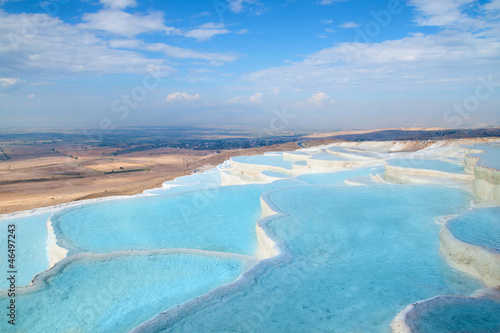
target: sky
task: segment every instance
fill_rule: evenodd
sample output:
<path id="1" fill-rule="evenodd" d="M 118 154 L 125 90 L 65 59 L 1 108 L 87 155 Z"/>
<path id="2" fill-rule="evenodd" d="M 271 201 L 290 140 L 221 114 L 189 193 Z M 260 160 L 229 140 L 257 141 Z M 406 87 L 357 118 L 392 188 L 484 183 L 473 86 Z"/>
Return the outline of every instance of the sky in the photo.
<path id="1" fill-rule="evenodd" d="M 361 129 L 423 126 L 428 127 L 474 127 L 500 125 L 500 0 L 371 0 L 289 0 L 275 1 L 253 0 L 56 0 L 40 1 L 0 0 L 0 128 L 76 128 L 85 127 L 107 129 L 123 126 L 232 125 L 269 128 L 273 131 L 301 129 Z"/>

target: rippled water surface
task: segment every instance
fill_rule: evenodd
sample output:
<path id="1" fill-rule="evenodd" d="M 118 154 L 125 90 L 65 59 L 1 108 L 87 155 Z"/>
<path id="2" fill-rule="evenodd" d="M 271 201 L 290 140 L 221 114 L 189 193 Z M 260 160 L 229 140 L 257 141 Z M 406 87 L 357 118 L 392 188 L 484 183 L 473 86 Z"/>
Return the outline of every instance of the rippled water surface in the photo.
<path id="1" fill-rule="evenodd" d="M 163 188 L 150 190 L 144 195 L 86 203 L 27 216 L 3 219 L 0 226 L 15 223 L 18 236 L 18 286 L 27 285 L 36 274 L 35 287 L 17 289 L 18 332 L 127 332 L 140 324 L 145 332 L 389 332 L 391 320 L 409 304 L 438 295 L 468 296 L 483 286 L 477 280 L 451 268 L 439 252 L 439 224 L 434 222 L 438 216 L 463 214 L 447 223 L 450 229 L 461 240 L 498 249 L 498 208 L 482 208 L 467 212 L 473 196 L 457 188 L 444 186 L 387 184 L 382 178 L 384 149 L 373 153 L 361 152 L 365 160 L 375 156 L 369 167 L 313 174 L 306 161 L 288 161 L 279 153 L 256 156 L 234 157 L 234 161 L 260 166 L 246 174 L 240 169 L 229 169 L 230 162 L 209 171 L 167 182 Z M 446 314 L 430 312 L 419 322 L 422 332 L 443 329 L 436 324 L 441 314 L 449 327 L 460 327 L 460 321 L 452 322 L 457 316 L 468 316 L 471 329 L 498 311 L 496 304 L 485 303 L 476 308 L 466 303 L 438 310 Z M 434 159 L 392 158 L 388 164 L 458 173 L 464 172 L 461 165 Z M 68 257 L 49 270 L 47 246 L 52 249 L 48 224 L 53 226 L 58 245 L 69 250 Z M 255 254 L 269 246 L 264 236 L 256 231 L 257 222 L 277 245 L 282 254 L 256 263 Z M 250 182 L 262 175 L 283 178 L 271 183 L 255 183 L 248 185 L 222 185 L 221 169 L 235 179 Z M 308 152 L 311 158 L 336 161 L 343 159 L 318 148 Z M 5 291 L 9 281 L 0 281 L 0 306 L 6 309 L 9 299 Z M 262 201 L 279 213 L 262 219 Z M 331 146 L 331 152 L 347 152 L 344 148 Z M 4 319 L 0 324 L 0 331 L 10 328 Z M 0 233 L 3 245 L 7 233 Z M 287 169 L 281 173 L 276 167 Z"/>
<path id="2" fill-rule="evenodd" d="M 449 304 L 429 309 L 417 317 L 409 322 L 411 323 L 419 333 L 449 333 L 464 332 L 495 333 L 500 332 L 500 302 L 487 298 L 480 300 L 457 299 L 454 304 Z"/>
<path id="3" fill-rule="evenodd" d="M 457 217 L 448 222 L 448 228 L 456 238 L 468 243 L 488 247 L 500 251 L 500 207 L 496 207 L 492 208 L 478 208 Z"/>
<path id="4" fill-rule="evenodd" d="M 266 263 L 259 274 L 247 284 L 224 297 L 225 301 L 221 303 L 215 300 L 199 306 L 198 310 L 189 314 L 181 321 L 166 323 L 167 331 L 185 331 L 302 332 L 334 331 L 343 332 L 387 332 L 391 319 L 408 304 L 440 294 L 469 294 L 481 286 L 477 281 L 450 268 L 439 254 L 438 226 L 432 217 L 461 212 L 469 199 L 468 195 L 458 190 L 424 186 L 402 186 L 382 185 L 370 187 L 308 186 L 277 190 L 268 197 L 285 214 L 270 221 L 268 226 L 276 236 L 287 244 L 288 250 L 284 258 Z"/>

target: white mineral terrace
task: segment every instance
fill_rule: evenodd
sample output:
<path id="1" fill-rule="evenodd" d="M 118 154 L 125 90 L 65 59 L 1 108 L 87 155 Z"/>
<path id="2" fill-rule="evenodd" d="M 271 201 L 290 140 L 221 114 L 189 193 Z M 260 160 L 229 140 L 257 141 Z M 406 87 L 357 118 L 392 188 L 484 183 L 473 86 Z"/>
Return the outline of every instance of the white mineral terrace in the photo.
<path id="1" fill-rule="evenodd" d="M 495 299 L 500 301 L 500 291 L 499 286 L 495 288 L 481 289 L 469 297 L 451 296 L 444 295 L 442 296 L 436 296 L 429 299 L 413 303 L 409 305 L 394 318 L 391 324 L 392 331 L 395 333 L 416 333 L 417 331 L 415 327 L 410 323 L 412 318 L 419 318 L 421 314 L 433 308 L 440 308 L 447 305 L 456 303 L 458 301 L 478 302 L 483 298 Z"/>
<path id="2" fill-rule="evenodd" d="M 276 256 L 280 254 L 280 250 L 278 246 L 267 234 L 265 230 L 261 227 L 260 222 L 261 221 L 266 218 L 277 214 L 261 196 L 260 200 L 261 204 L 262 212 L 261 220 L 256 224 L 256 233 L 258 242 L 258 246 L 257 259 L 261 260 L 269 258 Z"/>
<path id="3" fill-rule="evenodd" d="M 408 305 L 404 310 L 399 313 L 391 323 L 391 327 L 394 333 L 407 333 L 416 332 L 416 328 L 410 323 L 412 318 L 419 318 L 421 314 L 432 308 L 437 308 L 458 302 L 477 302 L 486 297 L 500 301 L 500 253 L 495 249 L 483 246 L 467 243 L 456 238 L 447 227 L 447 222 L 443 222 L 439 236 L 440 240 L 440 250 L 451 265 L 456 268 L 481 280 L 489 288 L 478 291 L 469 298 L 454 296 L 438 296 Z M 456 178 L 466 181 L 470 179 L 473 183 L 473 193 L 480 198 L 494 201 L 484 205 L 500 206 L 500 171 L 492 168 L 478 165 L 479 157 L 466 155 L 479 152 L 474 149 L 465 149 L 464 168 L 471 178 Z M 407 175 L 414 175 L 420 173 L 401 169 L 396 167 L 389 167 L 389 173 L 386 166 L 386 176 L 409 182 L 413 180 Z"/>
<path id="4" fill-rule="evenodd" d="M 460 240 L 455 237 L 448 228 L 446 222 L 442 227 L 439 235 L 440 241 L 440 249 L 450 264 L 454 267 L 462 271 L 478 278 L 486 285 L 490 287 L 500 285 L 500 251 L 483 246 L 467 243 Z"/>
<path id="5" fill-rule="evenodd" d="M 47 221 L 47 228 L 48 232 L 47 241 L 47 249 L 49 261 L 49 268 L 52 268 L 55 264 L 63 259 L 67 256 L 68 250 L 58 245 L 57 242 L 56 234 L 55 234 L 51 219 L 52 215 Z"/>
<path id="6" fill-rule="evenodd" d="M 472 173 L 474 176 L 474 184 L 473 186 L 474 192 L 478 197 L 489 200 L 500 200 L 500 171 L 495 169 L 483 166 L 478 165 L 479 157 L 469 156 L 465 156 L 464 162 L 467 171 Z"/>
<path id="7" fill-rule="evenodd" d="M 477 197 L 491 201 L 489 205 L 500 206 L 500 171 L 495 169 L 478 165 L 479 157 L 467 155 L 478 152 L 464 146 L 477 143 L 500 142 L 498 139 L 466 139 L 428 142 L 349 142 L 311 148 L 301 149 L 295 152 L 286 152 L 280 155 L 292 168 L 254 163 L 230 160 L 219 172 L 222 186 L 272 182 L 283 178 L 316 173 L 324 173 L 354 168 L 376 166 L 385 166 L 385 174 L 375 174 L 366 179 L 355 178 L 344 181 L 349 185 L 363 185 L 368 182 L 427 183 L 437 183 L 447 186 L 458 186 L 474 193 Z M 444 222 L 439 235 L 441 251 L 452 266 L 481 280 L 489 289 L 470 298 L 477 298 L 487 296 L 500 298 L 500 255 L 498 251 L 482 246 L 466 243 L 454 237 Z M 258 246 L 254 258 L 240 256 L 252 266 L 258 261 L 277 256 L 281 253 L 279 245 L 266 233 L 266 228 L 261 225 L 266 219 L 279 213 L 261 196 L 262 217 L 255 227 Z M 413 328 L 407 324 L 407 319 L 417 315 L 427 307 L 435 307 L 456 301 L 457 297 L 449 296 L 437 296 L 430 299 L 411 304 L 398 314 L 391 324 L 393 332 L 413 332 Z M 417 158 L 423 156 L 463 165 L 466 173 L 454 173 L 442 171 L 389 165 L 385 160 L 392 158 Z M 68 250 L 57 244 L 57 237 L 50 217 L 47 221 L 47 252 L 51 274 L 60 269 L 74 256 L 67 257 Z M 198 251 L 210 255 L 234 255 L 205 251 Z M 130 251 L 107 255 L 131 255 Z M 159 250 L 160 251 L 191 251 L 183 249 Z M 426 147 L 413 153 L 414 147 Z M 323 159 L 314 157 L 323 154 Z M 57 206 L 54 211 L 62 209 Z M 76 258 L 86 255 L 78 254 Z M 330 160 L 327 154 L 333 156 Z M 88 254 L 95 256 L 107 256 Z"/>

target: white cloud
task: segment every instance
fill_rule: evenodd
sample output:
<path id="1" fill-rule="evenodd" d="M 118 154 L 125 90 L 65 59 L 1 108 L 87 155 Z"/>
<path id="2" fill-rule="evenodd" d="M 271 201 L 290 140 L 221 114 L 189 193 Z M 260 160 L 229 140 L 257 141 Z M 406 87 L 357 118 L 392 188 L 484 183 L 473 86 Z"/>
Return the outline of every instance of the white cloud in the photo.
<path id="1" fill-rule="evenodd" d="M 153 44 L 147 47 L 147 49 L 152 50 L 159 50 L 167 55 L 178 58 L 186 58 L 204 60 L 217 63 L 224 62 L 231 62 L 238 58 L 237 56 L 230 54 L 212 52 L 208 53 L 205 53 L 187 49 L 171 46 L 164 44 Z"/>
<path id="2" fill-rule="evenodd" d="M 243 102 L 244 100 L 244 98 L 240 96 L 235 96 L 237 97 L 234 97 L 227 101 L 227 104 L 238 104 Z"/>
<path id="3" fill-rule="evenodd" d="M 256 103 L 260 103 L 261 101 L 261 99 L 263 95 L 263 93 L 259 92 L 255 93 L 252 97 L 251 95 L 248 100 L 250 101 L 248 102 Z"/>
<path id="4" fill-rule="evenodd" d="M 218 64 L 226 62 L 231 62 L 237 59 L 236 55 L 229 53 L 205 52 L 201 52 L 189 49 L 172 46 L 162 43 L 146 43 L 141 40 L 133 39 L 119 39 L 108 42 L 111 48 L 122 48 L 138 50 L 144 50 L 152 52 L 161 52 L 170 57 L 182 59 L 188 59 L 205 60 L 215 64 Z"/>
<path id="5" fill-rule="evenodd" d="M 465 23 L 465 21 L 469 21 L 469 25 L 473 20 L 462 12 L 463 8 L 476 2 L 473 0 L 442 0 L 438 1 L 428 0 L 411 0 L 408 4 L 415 7 L 417 14 L 416 22 L 420 25 L 425 26 L 448 26 Z"/>
<path id="6" fill-rule="evenodd" d="M 209 22 L 211 23 L 206 23 L 200 26 L 185 33 L 186 37 L 194 38 L 200 41 L 207 40 L 216 35 L 221 34 L 226 34 L 231 32 L 225 28 L 224 24 L 220 23 L 213 23 Z"/>
<path id="7" fill-rule="evenodd" d="M 327 48 L 306 57 L 303 61 L 290 63 L 283 66 L 267 68 L 244 75 L 242 79 L 252 82 L 261 89 L 271 89 L 277 85 L 282 89 L 292 89 L 296 88 L 315 89 L 319 87 L 340 88 L 359 86 L 374 88 L 388 88 L 401 89 L 418 85 L 430 86 L 433 82 L 441 88 L 446 81 L 456 87 L 458 82 L 477 80 L 478 76 L 491 74 L 500 76 L 500 39 L 493 31 L 489 32 L 481 31 L 479 35 L 469 32 L 451 31 L 447 30 L 435 35 L 416 34 L 397 40 L 389 40 L 379 43 L 341 43 L 335 47 Z"/>
<path id="8" fill-rule="evenodd" d="M 21 80 L 18 78 L 0 78 L 0 85 L 4 87 L 12 86 L 17 84 L 21 83 Z"/>
<path id="9" fill-rule="evenodd" d="M 242 29 L 238 31 L 237 30 L 236 34 L 247 34 L 251 32 L 247 29 Z"/>
<path id="10" fill-rule="evenodd" d="M 432 0 L 412 0 L 408 3 L 414 7 L 418 13 L 416 21 L 419 25 L 428 26 L 447 26 L 458 23 L 459 21 L 463 21 L 466 17 L 462 12 L 462 7 L 474 3 L 476 0 L 442 0 L 438 1 Z"/>
<path id="11" fill-rule="evenodd" d="M 179 30 L 172 27 L 164 26 L 163 12 L 152 12 L 146 15 L 132 14 L 119 10 L 113 9 L 104 9 L 95 13 L 88 13 L 84 14 L 82 20 L 85 22 L 78 24 L 79 27 L 85 29 L 102 31 L 113 34 L 129 37 L 133 37 L 142 33 L 159 32 L 163 32 L 168 34 L 179 33 Z"/>
<path id="12" fill-rule="evenodd" d="M 192 18 L 194 18 L 203 17 L 212 15 L 212 13 L 210 12 L 202 12 L 194 14 L 193 13 Z"/>
<path id="13" fill-rule="evenodd" d="M 257 15 L 264 13 L 267 9 L 264 5 L 262 1 L 258 0 L 228 0 L 227 3 L 227 7 L 231 12 L 236 13 L 241 13 L 246 10 L 247 10 Z"/>
<path id="14" fill-rule="evenodd" d="M 157 43 L 155 44 L 145 44 L 145 49 L 152 51 L 157 51 L 162 52 L 167 55 L 172 57 L 179 58 L 184 58 L 204 60 L 217 63 L 224 62 L 229 62 L 233 61 L 238 58 L 233 54 L 215 53 L 217 52 L 205 53 L 196 51 L 168 45 L 166 44 Z"/>
<path id="15" fill-rule="evenodd" d="M 58 19 L 45 14 L 10 14 L 0 11 L 0 45 L 4 45 L 0 57 L 0 62 L 4 74 L 18 74 L 25 73 L 29 75 L 48 74 L 52 75 L 61 74 L 102 74 L 131 73 L 145 75 L 147 68 L 156 68 L 166 75 L 175 69 L 165 64 L 165 59 L 148 59 L 139 53 L 126 50 L 118 50 L 110 48 L 108 43 L 91 32 L 80 29 L 72 25 L 65 23 Z M 24 29 L 26 22 L 46 22 L 36 27 L 36 34 L 23 36 L 17 34 Z"/>
<path id="16" fill-rule="evenodd" d="M 247 98 L 239 96 L 234 97 L 227 101 L 227 104 L 241 104 L 256 103 L 254 104 L 260 103 L 262 98 L 263 94 L 262 92 L 258 92 L 253 95 Z"/>
<path id="17" fill-rule="evenodd" d="M 484 9 L 491 11 L 496 10 L 500 10 L 500 0 L 493 0 L 484 5 Z"/>
<path id="18" fill-rule="evenodd" d="M 114 39 L 109 41 L 109 46 L 112 48 L 116 48 L 131 49 L 138 50 L 145 47 L 145 43 L 141 40 L 137 39 Z"/>
<path id="19" fill-rule="evenodd" d="M 344 0 L 321 0 L 317 2 L 321 5 L 329 5 L 333 3 L 336 3 Z"/>
<path id="20" fill-rule="evenodd" d="M 243 5 L 245 1 L 243 0 L 232 0 L 228 1 L 228 6 L 231 11 L 235 13 L 239 13 L 243 11 Z"/>
<path id="21" fill-rule="evenodd" d="M 281 92 L 282 91 L 278 88 L 276 87 L 271 90 L 271 94 L 273 97 L 277 97 Z"/>
<path id="22" fill-rule="evenodd" d="M 322 24 L 329 24 L 333 23 L 333 20 L 329 20 L 323 19 L 321 21 Z"/>
<path id="23" fill-rule="evenodd" d="M 186 102 L 195 101 L 200 99 L 200 95 L 197 93 L 193 95 L 183 92 L 175 92 L 167 95 L 166 101 L 169 102 Z"/>
<path id="24" fill-rule="evenodd" d="M 330 100 L 330 97 L 326 94 L 322 92 L 320 92 L 312 95 L 307 101 L 307 103 L 314 106 L 319 107 L 323 105 L 323 102 Z M 335 101 L 333 100 L 332 100 L 330 101 Z"/>
<path id="25" fill-rule="evenodd" d="M 135 7 L 138 3 L 134 0 L 100 0 L 100 3 L 107 7 L 114 9 L 123 9 L 129 7 Z"/>
<path id="26" fill-rule="evenodd" d="M 31 82 L 27 85 L 34 86 L 43 86 L 55 84 L 54 83 L 53 81 L 37 81 L 35 82 Z"/>
<path id="27" fill-rule="evenodd" d="M 360 27 L 360 25 L 356 23 L 352 22 L 345 22 L 340 25 L 339 26 L 339 27 L 344 29 L 355 28 Z"/>
<path id="28" fill-rule="evenodd" d="M 30 94 L 28 97 L 28 99 L 33 99 L 35 96 L 35 94 Z"/>
<path id="29" fill-rule="evenodd" d="M 137 14 L 132 15 L 116 9 L 135 5 L 135 1 L 125 0 L 101 1 L 106 8 L 94 14 L 84 15 L 86 22 L 74 25 L 66 23 L 58 18 L 44 14 L 8 14 L 0 9 L 0 44 L 2 48 L 0 55 L 1 70 L 4 77 L 26 74 L 30 76 L 44 74 L 56 75 L 63 74 L 90 74 L 94 75 L 124 73 L 146 75 L 148 68 L 154 68 L 159 76 L 165 76 L 175 71 L 168 62 L 168 58 L 199 60 L 206 61 L 213 65 L 218 65 L 236 60 L 238 56 L 232 53 L 205 52 L 173 46 L 162 43 L 146 43 L 140 39 L 128 38 L 109 40 L 109 36 L 101 37 L 100 30 L 122 36 L 132 36 L 144 32 L 180 33 L 180 31 L 164 26 L 162 12 L 153 12 L 145 15 Z M 27 33 L 22 34 L 26 29 L 26 22 L 35 22 L 34 28 Z M 219 33 L 217 24 L 203 26 Z M 158 56 L 150 57 L 148 51 L 162 53 Z M 6 87 L 8 81 L 1 81 L 0 87 Z"/>

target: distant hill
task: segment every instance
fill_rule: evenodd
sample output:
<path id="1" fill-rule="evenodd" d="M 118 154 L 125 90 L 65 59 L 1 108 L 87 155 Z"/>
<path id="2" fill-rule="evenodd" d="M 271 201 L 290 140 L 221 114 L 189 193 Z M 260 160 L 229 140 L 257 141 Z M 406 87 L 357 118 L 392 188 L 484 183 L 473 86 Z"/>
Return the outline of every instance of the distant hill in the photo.
<path id="1" fill-rule="evenodd" d="M 338 132 L 338 134 L 333 133 L 329 136 L 324 134 L 322 135 L 314 135 L 303 137 L 304 140 L 332 139 L 350 141 L 386 141 L 431 140 L 459 139 L 464 138 L 496 137 L 500 137 L 500 128 L 481 128 L 479 129 L 458 129 L 416 130 L 394 129 L 383 130 L 363 131 L 353 131 L 351 135 L 346 131 Z"/>

